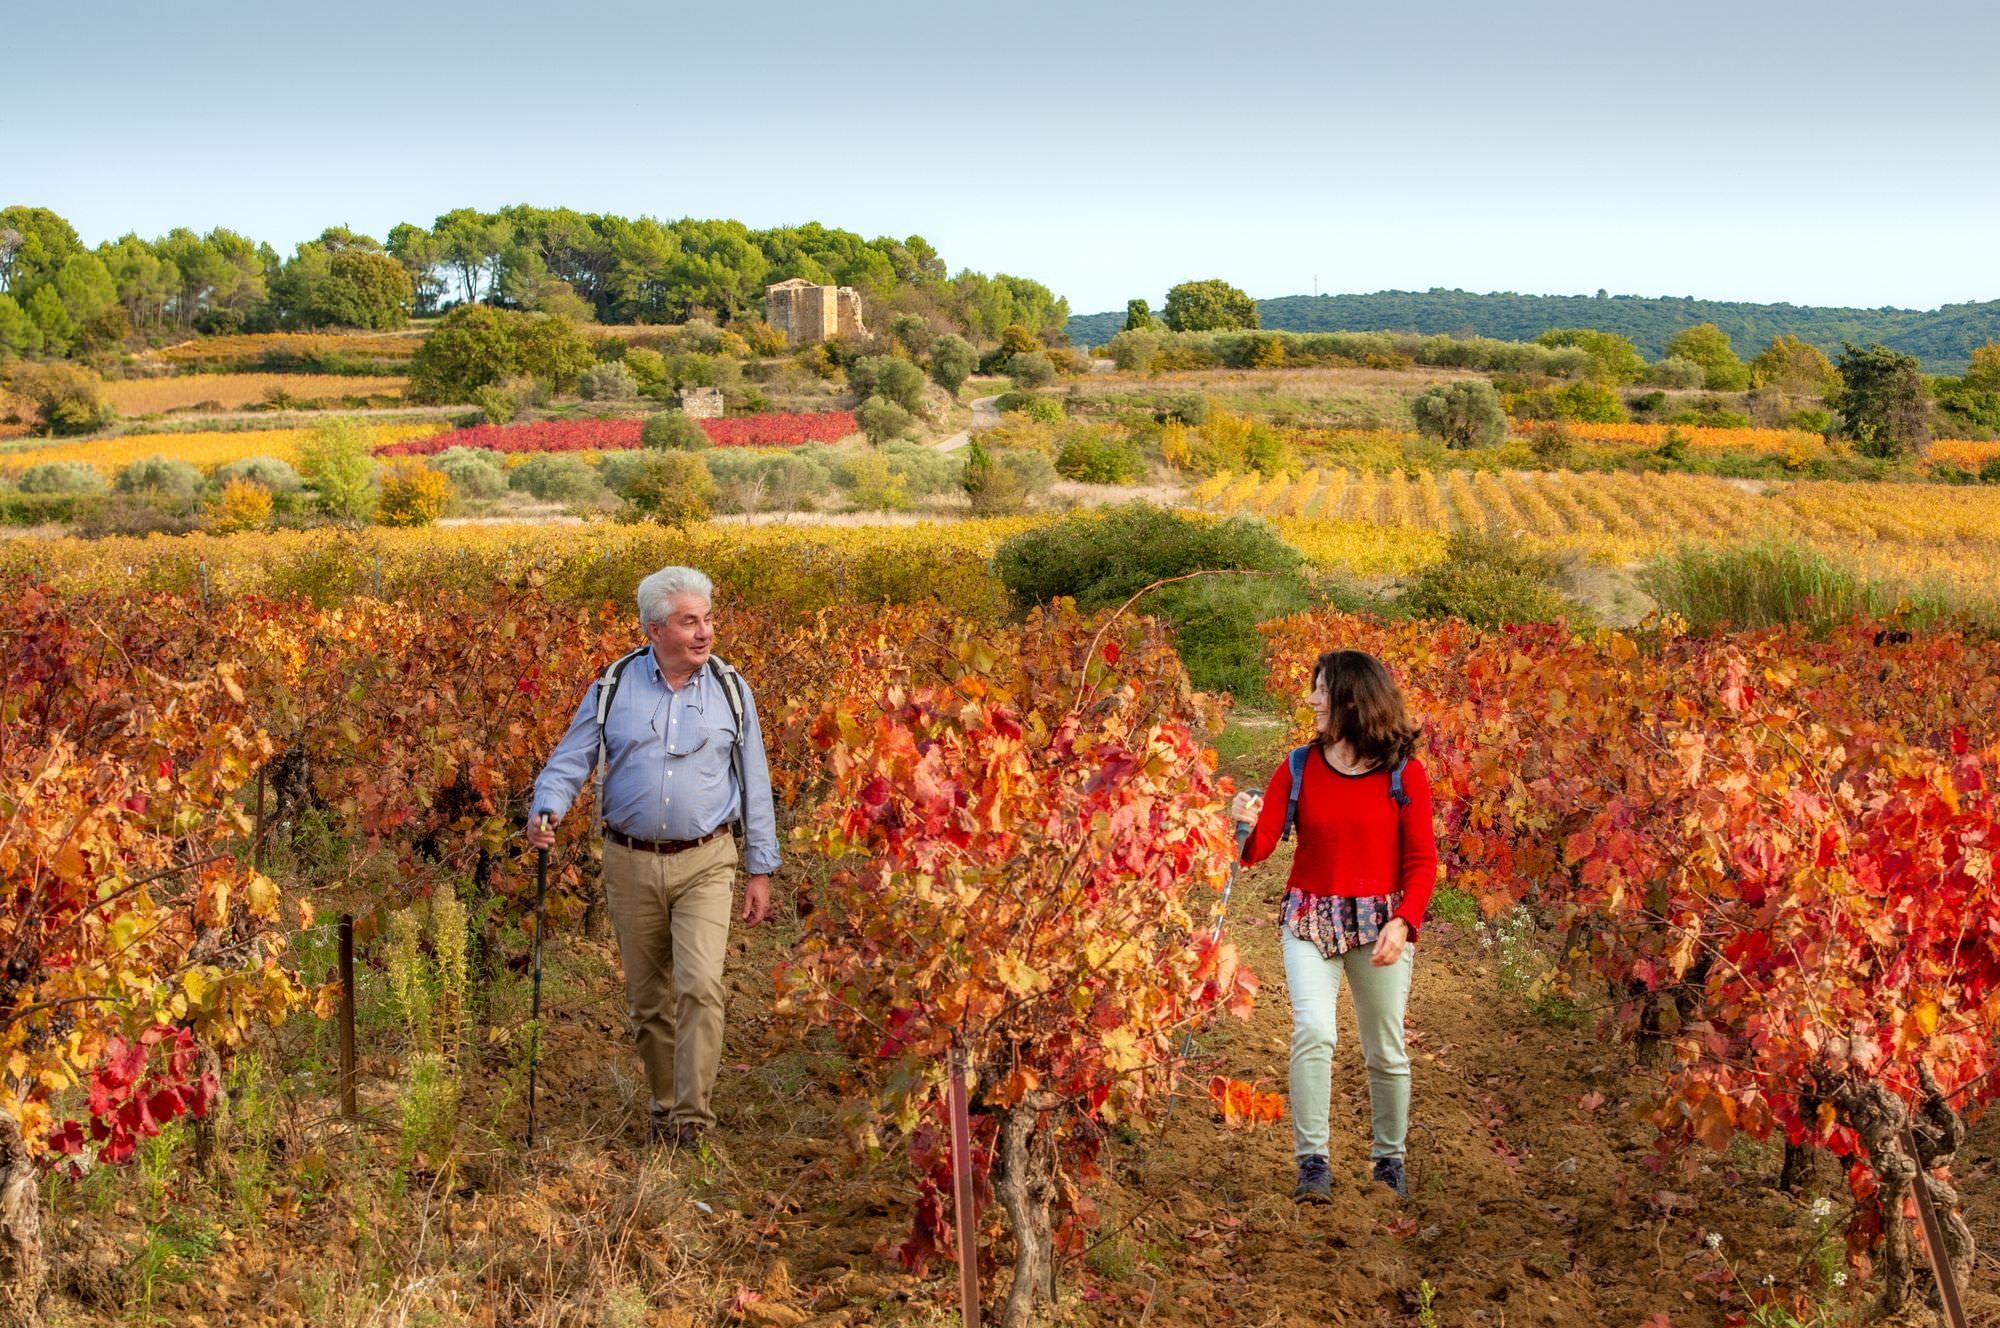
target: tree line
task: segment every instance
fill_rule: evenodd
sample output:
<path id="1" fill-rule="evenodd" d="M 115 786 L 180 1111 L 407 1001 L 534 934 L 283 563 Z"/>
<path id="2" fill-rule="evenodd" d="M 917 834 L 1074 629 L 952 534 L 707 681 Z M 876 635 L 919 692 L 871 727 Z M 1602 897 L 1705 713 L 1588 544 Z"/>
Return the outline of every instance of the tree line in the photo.
<path id="1" fill-rule="evenodd" d="M 1434 289 L 1427 291 L 1385 291 L 1363 294 L 1280 297 L 1255 301 L 1261 327 L 1289 332 L 1376 331 L 1475 335 L 1514 341 L 1530 340 L 1550 327 L 1582 327 L 1625 335 L 1649 360 L 1665 356 L 1668 341 L 1686 327 L 1711 322 L 1740 346 L 1760 346 L 1779 336 L 1793 336 L 1834 356 L 1845 343 L 1876 344 L 1916 356 L 1930 373 L 1955 373 L 1964 370 L 1972 349 L 2000 336 L 2000 301 L 1948 305 L 1936 310 L 1865 309 L 1621 295 L 1559 296 Z M 1075 345 L 1101 345 L 1127 324 L 1124 312 L 1079 315 L 1069 320 L 1068 333 Z"/>
<path id="2" fill-rule="evenodd" d="M 152 241 L 133 234 L 87 247 L 68 220 L 45 207 L 0 208 L 0 360 L 24 355 L 87 358 L 194 335 L 341 327 L 391 329 L 456 306 L 478 304 L 612 323 L 674 323 L 701 316 L 721 323 L 762 317 L 765 286 L 794 277 L 857 288 L 871 316 L 915 315 L 991 343 L 1012 323 L 1058 339 L 1070 316 L 1067 302 L 1031 279 L 963 270 L 952 276 L 936 249 L 920 236 L 872 239 L 815 223 L 759 230 L 733 220 L 628 218 L 522 205 L 489 212 L 457 208 L 425 226 L 401 222 L 382 240 L 335 225 L 283 257 L 270 245 L 221 227 L 202 234 L 180 227 Z"/>

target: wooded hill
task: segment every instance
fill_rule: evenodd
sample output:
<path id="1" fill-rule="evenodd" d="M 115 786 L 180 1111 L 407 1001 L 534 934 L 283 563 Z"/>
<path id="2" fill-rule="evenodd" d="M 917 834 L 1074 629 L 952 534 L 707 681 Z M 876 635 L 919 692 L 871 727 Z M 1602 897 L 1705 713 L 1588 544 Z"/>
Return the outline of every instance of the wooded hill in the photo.
<path id="1" fill-rule="evenodd" d="M 1935 310 L 1861 309 L 1634 296 L 1557 296 L 1436 290 L 1282 297 L 1257 301 L 1263 327 L 1291 331 L 1397 331 L 1430 334 L 1468 333 L 1505 340 L 1529 340 L 1552 327 L 1580 327 L 1619 333 L 1629 337 L 1649 360 L 1658 358 L 1675 332 L 1692 325 L 1712 322 L 1729 334 L 1738 355 L 1753 357 L 1773 336 L 1790 333 L 1836 356 L 1845 340 L 1864 345 L 1873 342 L 1913 354 L 1933 373 L 1962 373 L 1971 349 L 2000 336 L 2000 300 L 1949 305 Z M 1100 346 L 1125 325 L 1124 312 L 1072 316 L 1066 328 L 1073 344 Z"/>

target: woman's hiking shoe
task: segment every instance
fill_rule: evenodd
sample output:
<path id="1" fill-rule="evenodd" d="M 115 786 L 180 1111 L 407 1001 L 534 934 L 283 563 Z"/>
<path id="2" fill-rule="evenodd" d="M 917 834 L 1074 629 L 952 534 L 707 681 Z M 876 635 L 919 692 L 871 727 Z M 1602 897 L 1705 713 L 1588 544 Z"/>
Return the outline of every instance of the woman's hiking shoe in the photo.
<path id="1" fill-rule="evenodd" d="M 1293 1196 L 1296 1203 L 1330 1203 L 1332 1199 L 1330 1166 L 1326 1157 L 1315 1155 L 1298 1157 L 1298 1181 Z"/>
<path id="2" fill-rule="evenodd" d="M 1401 1198 L 1407 1199 L 1408 1195 L 1403 1159 L 1394 1157 L 1375 1159 L 1373 1170 L 1373 1179 L 1388 1186 Z"/>

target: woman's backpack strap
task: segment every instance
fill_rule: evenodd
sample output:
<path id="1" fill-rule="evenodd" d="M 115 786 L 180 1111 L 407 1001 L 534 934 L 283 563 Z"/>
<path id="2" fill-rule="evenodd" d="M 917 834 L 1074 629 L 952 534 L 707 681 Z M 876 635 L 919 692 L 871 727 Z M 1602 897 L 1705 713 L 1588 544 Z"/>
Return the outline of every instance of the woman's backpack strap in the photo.
<path id="1" fill-rule="evenodd" d="M 1286 839 L 1292 836 L 1296 823 L 1299 800 L 1307 758 L 1313 748 L 1308 745 L 1296 748 L 1289 754 L 1288 767 L 1290 776 L 1287 811 L 1279 839 Z"/>
<path id="2" fill-rule="evenodd" d="M 1390 795 L 1400 809 L 1409 806 L 1410 799 L 1404 788 L 1404 772 L 1409 760 L 1406 757 L 1392 768 L 1390 774 Z"/>

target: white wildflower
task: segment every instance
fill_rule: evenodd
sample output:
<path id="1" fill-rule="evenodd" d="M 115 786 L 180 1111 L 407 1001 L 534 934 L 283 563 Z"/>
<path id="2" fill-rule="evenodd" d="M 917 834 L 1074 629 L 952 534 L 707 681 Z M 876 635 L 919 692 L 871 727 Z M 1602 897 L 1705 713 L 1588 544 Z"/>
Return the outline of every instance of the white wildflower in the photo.
<path id="1" fill-rule="evenodd" d="M 1832 1283 L 1837 1288 L 1844 1287 L 1847 1281 L 1847 1274 L 1845 1270 L 1836 1270 L 1832 1275 Z"/>
<path id="2" fill-rule="evenodd" d="M 1832 1215 L 1833 1209 L 1832 1201 L 1824 1196 L 1813 1200 L 1809 1210 L 1812 1217 L 1818 1220 L 1826 1220 Z"/>
<path id="3" fill-rule="evenodd" d="M 1719 1250 L 1723 1242 L 1723 1235 L 1719 1232 L 1711 1231 L 1706 1234 L 1704 1242 L 1710 1250 Z"/>

